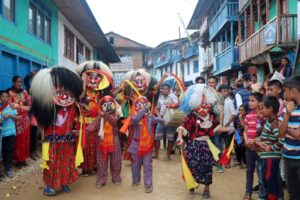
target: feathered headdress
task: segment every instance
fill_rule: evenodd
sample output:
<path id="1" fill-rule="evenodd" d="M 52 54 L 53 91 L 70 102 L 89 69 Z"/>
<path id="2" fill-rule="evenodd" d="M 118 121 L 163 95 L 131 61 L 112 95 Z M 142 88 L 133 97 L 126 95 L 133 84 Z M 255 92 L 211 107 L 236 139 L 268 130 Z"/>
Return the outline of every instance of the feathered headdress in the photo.
<path id="1" fill-rule="evenodd" d="M 113 74 L 109 67 L 104 63 L 100 61 L 85 61 L 77 66 L 75 69 L 75 71 L 80 75 L 78 76 L 82 76 L 83 73 L 89 70 L 97 70 L 98 73 L 103 75 L 103 79 L 97 90 L 109 90 L 109 91 L 114 89 L 113 76 Z"/>
<path id="2" fill-rule="evenodd" d="M 77 73 L 81 76 L 83 72 L 88 71 L 86 70 L 96 69 L 101 70 L 105 72 L 110 76 L 113 77 L 113 74 L 109 67 L 104 63 L 100 61 L 86 61 L 78 65 L 75 69 L 76 73 Z"/>
<path id="3" fill-rule="evenodd" d="M 78 74 L 68 68 L 62 67 L 55 67 L 53 68 L 49 68 L 40 70 L 34 77 L 31 86 L 30 92 L 32 99 L 32 105 L 31 110 L 38 121 L 40 125 L 44 127 L 52 124 L 55 121 L 57 105 L 55 104 L 53 99 L 57 88 L 63 88 L 65 91 L 69 91 L 72 95 L 77 100 L 82 92 L 82 81 Z"/>
<path id="4" fill-rule="evenodd" d="M 215 90 L 205 84 L 197 84 L 190 86 L 184 94 L 182 98 L 180 109 L 186 114 L 188 114 L 193 110 L 199 107 L 203 102 L 204 101 L 209 104 L 210 104 L 213 111 L 217 113 L 218 113 L 219 106 L 217 105 L 218 103 L 218 96 Z"/>
<path id="5" fill-rule="evenodd" d="M 145 77 L 146 79 L 147 85 L 148 87 L 151 79 L 151 78 L 150 74 L 144 69 L 136 69 L 138 70 L 134 70 L 127 72 L 124 76 L 124 80 L 127 80 L 132 81 L 133 77 L 139 74 Z"/>

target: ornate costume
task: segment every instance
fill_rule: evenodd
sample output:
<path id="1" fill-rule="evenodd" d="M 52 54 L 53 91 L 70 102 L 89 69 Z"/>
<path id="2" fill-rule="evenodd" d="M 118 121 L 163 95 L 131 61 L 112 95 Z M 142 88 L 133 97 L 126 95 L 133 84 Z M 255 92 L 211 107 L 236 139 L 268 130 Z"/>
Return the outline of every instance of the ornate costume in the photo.
<path id="1" fill-rule="evenodd" d="M 212 182 L 212 168 L 214 157 L 217 161 L 219 152 L 209 139 L 209 137 L 214 135 L 214 129 L 218 123 L 213 111 L 217 113 L 216 109 L 220 106 L 217 106 L 217 96 L 214 90 L 204 84 L 196 84 L 189 87 L 187 91 L 184 94 L 181 104 L 181 110 L 185 112 L 187 115 L 182 124 L 178 127 L 177 131 L 181 133 L 185 137 L 186 145 L 184 149 L 186 155 L 182 162 L 186 162 L 188 168 L 184 172 L 184 176 L 188 176 L 189 172 L 192 175 L 194 183 L 186 182 L 187 189 L 193 189 L 199 184 L 210 185 Z M 207 191 L 206 195 L 209 195 L 209 191 Z M 190 180 L 188 177 L 186 180 Z"/>
<path id="2" fill-rule="evenodd" d="M 39 126 L 43 127 L 44 133 L 43 138 L 42 157 L 43 161 L 41 166 L 43 169 L 43 179 L 45 183 L 44 194 L 47 195 L 51 195 L 55 194 L 54 188 L 55 189 L 61 188 L 64 192 L 70 192 L 68 185 L 76 180 L 77 180 L 78 174 L 76 169 L 83 161 L 81 142 L 82 134 L 80 130 L 78 144 L 75 143 L 76 136 L 73 131 L 74 124 L 74 120 L 78 113 L 75 102 L 79 97 L 82 92 L 82 82 L 79 76 L 74 72 L 69 69 L 62 67 L 56 67 L 49 69 L 44 69 L 38 72 L 33 80 L 30 92 L 32 96 L 32 111 L 34 115 L 38 120 Z"/>
<path id="3" fill-rule="evenodd" d="M 113 90 L 112 73 L 107 65 L 102 62 L 90 61 L 86 61 L 81 64 L 76 68 L 76 72 L 80 75 L 83 81 L 84 87 L 84 96 L 80 99 L 80 104 L 82 108 L 85 123 L 88 125 L 92 123 L 96 118 L 100 110 L 99 101 L 103 95 L 110 95 L 112 88 Z M 83 170 L 83 176 L 86 176 L 93 171 L 96 165 L 96 152 L 97 134 L 99 134 L 95 131 L 92 133 L 86 134 L 85 137 L 86 144 L 83 151 L 84 153 L 84 162 L 81 166 Z"/>
<path id="4" fill-rule="evenodd" d="M 141 175 L 141 170 L 142 164 L 144 169 L 144 183 L 146 192 L 152 192 L 152 154 L 154 142 L 154 136 L 151 130 L 152 124 L 160 122 L 160 123 L 164 123 L 162 119 L 148 114 L 148 110 L 147 106 L 148 102 L 147 98 L 143 96 L 139 96 L 141 97 L 136 98 L 131 109 L 131 113 L 128 119 L 130 120 L 129 129 L 129 137 L 127 153 L 130 154 L 131 162 L 132 162 L 131 166 L 133 185 L 136 185 L 140 183 Z M 122 127 L 122 128 L 126 127 L 126 124 Z"/>
<path id="5" fill-rule="evenodd" d="M 100 112 L 97 118 L 92 124 L 87 127 L 87 132 L 88 134 L 92 133 L 96 131 L 98 136 L 97 153 L 97 177 L 96 186 L 101 187 L 105 185 L 107 179 L 108 171 L 107 172 L 109 158 L 110 160 L 110 167 L 113 183 L 117 184 L 121 182 L 120 172 L 121 174 L 121 148 L 119 144 L 118 129 L 117 123 L 119 116 L 118 112 L 116 111 L 119 106 L 111 96 L 105 96 L 101 98 L 99 105 L 100 105 Z"/>

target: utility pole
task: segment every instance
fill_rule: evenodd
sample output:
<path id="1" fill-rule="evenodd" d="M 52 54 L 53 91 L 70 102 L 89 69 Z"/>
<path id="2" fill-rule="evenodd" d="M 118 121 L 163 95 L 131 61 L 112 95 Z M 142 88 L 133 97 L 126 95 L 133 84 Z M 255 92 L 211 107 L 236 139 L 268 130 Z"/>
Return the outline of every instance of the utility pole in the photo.
<path id="1" fill-rule="evenodd" d="M 178 27 L 179 33 L 179 43 L 178 41 L 179 45 L 179 53 L 180 59 L 179 63 L 180 62 L 181 77 L 183 84 L 184 82 L 184 76 L 185 72 L 184 74 L 185 69 L 184 71 L 183 58 L 184 52 L 182 40 L 181 35 L 180 27 Z"/>

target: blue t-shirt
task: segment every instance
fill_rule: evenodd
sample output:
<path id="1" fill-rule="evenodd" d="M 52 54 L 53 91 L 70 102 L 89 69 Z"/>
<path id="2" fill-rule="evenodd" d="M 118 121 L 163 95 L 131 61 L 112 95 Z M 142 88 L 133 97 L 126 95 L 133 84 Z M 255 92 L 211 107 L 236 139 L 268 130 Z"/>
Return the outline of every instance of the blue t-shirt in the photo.
<path id="1" fill-rule="evenodd" d="M 1 112 L 0 118 L 1 116 L 2 123 L 2 127 L 1 132 L 0 132 L 2 137 L 8 137 L 6 136 L 16 135 L 16 130 L 15 123 L 14 119 L 10 117 L 6 119 L 3 117 L 8 114 L 15 116 L 18 114 L 16 110 L 12 109 L 9 105 Z"/>
<path id="2" fill-rule="evenodd" d="M 284 142 L 283 155 L 284 157 L 292 159 L 300 159 L 300 140 L 298 140 L 292 137 L 289 133 L 291 131 L 300 131 L 300 105 L 298 105 L 296 109 L 292 112 L 290 117 L 289 117 L 287 134 L 286 134 Z M 279 120 L 283 121 L 283 115 L 279 117 Z"/>

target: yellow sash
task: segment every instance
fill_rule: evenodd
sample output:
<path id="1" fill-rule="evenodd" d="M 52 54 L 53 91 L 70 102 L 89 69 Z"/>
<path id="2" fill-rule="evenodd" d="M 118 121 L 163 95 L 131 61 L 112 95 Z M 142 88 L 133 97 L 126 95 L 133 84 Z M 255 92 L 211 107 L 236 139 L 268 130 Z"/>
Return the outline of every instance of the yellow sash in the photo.
<path id="1" fill-rule="evenodd" d="M 190 171 L 190 170 L 187 165 L 186 161 L 185 161 L 183 153 L 181 155 L 181 161 L 183 174 L 185 181 L 187 191 L 188 190 L 195 188 L 199 185 L 195 180 Z M 216 161 L 217 161 L 219 160 L 219 156 L 218 156 L 220 152 L 218 148 L 212 143 L 210 139 L 206 140 L 206 141 L 213 156 Z"/>
<path id="2" fill-rule="evenodd" d="M 75 166 L 76 168 L 83 162 L 84 162 L 83 152 L 82 147 L 82 137 L 83 121 L 83 117 L 79 106 L 77 104 L 77 106 L 79 110 L 80 116 L 79 115 L 80 120 L 80 124 L 79 137 L 78 144 L 76 150 L 75 162 Z M 42 145 L 42 161 L 41 165 L 40 165 L 42 169 L 49 169 L 49 166 L 47 165 L 47 161 L 49 161 L 49 155 L 50 143 L 48 142 L 44 142 Z"/>

